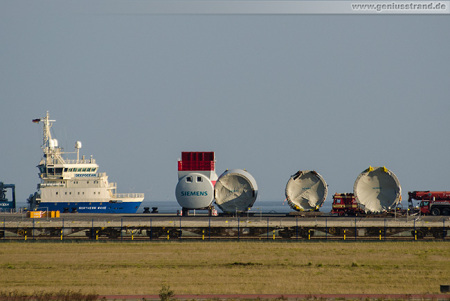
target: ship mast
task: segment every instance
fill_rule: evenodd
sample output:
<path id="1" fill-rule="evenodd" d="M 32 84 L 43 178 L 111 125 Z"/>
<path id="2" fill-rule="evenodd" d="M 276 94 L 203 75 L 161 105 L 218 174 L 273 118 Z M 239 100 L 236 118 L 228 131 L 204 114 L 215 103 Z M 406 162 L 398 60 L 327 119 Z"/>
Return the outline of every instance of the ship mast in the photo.
<path id="1" fill-rule="evenodd" d="M 41 147 L 44 153 L 44 157 L 47 161 L 55 159 L 58 162 L 65 163 L 61 156 L 61 150 L 57 144 L 57 140 L 52 138 L 50 130 L 53 124 L 57 120 L 50 120 L 49 113 L 47 110 L 46 117 L 38 119 L 34 119 L 33 122 L 37 123 L 42 122 L 43 124 L 43 143 Z"/>
<path id="2" fill-rule="evenodd" d="M 42 120 L 39 121 L 43 122 L 43 143 L 42 148 L 44 152 L 44 154 L 48 154 L 50 153 L 50 149 L 51 139 L 52 139 L 50 130 L 52 126 L 52 123 L 56 121 L 54 120 L 50 120 L 49 117 L 49 112 L 47 111 L 46 117 L 40 119 Z"/>

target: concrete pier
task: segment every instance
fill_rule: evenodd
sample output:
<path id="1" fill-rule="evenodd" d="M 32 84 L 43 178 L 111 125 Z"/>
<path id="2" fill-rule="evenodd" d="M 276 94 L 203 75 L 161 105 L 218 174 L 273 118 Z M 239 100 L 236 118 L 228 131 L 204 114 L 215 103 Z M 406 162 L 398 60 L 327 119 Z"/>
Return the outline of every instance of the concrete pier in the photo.
<path id="1" fill-rule="evenodd" d="M 446 216 L 383 218 L 322 216 L 309 218 L 305 217 L 263 214 L 256 216 L 238 216 L 222 217 L 201 215 L 184 217 L 175 215 L 151 214 L 118 215 L 106 214 L 70 214 L 61 214 L 59 218 L 28 218 L 22 214 L 0 214 L 0 239 L 21 239 L 25 237 L 37 239 L 55 238 L 64 239 L 97 239 L 101 238 L 118 239 L 141 239 L 206 238 L 227 238 L 252 239 L 346 239 L 380 239 L 398 240 L 413 239 L 434 239 L 447 240 L 450 227 L 450 217 Z"/>

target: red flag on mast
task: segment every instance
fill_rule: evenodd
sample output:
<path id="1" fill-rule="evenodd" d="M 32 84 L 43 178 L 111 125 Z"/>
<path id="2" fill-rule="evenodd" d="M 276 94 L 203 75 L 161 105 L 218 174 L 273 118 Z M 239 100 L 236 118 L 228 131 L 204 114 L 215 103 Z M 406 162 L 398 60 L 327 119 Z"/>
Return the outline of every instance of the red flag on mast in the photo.
<path id="1" fill-rule="evenodd" d="M 40 119 L 33 119 L 32 122 L 35 123 L 39 123 L 40 121 Z"/>

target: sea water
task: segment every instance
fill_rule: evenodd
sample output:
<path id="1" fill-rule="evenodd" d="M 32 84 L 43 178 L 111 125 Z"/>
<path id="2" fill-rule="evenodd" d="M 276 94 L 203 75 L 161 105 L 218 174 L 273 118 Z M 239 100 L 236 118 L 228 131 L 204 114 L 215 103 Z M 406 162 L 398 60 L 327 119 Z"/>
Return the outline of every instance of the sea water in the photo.
<path id="1" fill-rule="evenodd" d="M 259 201 L 257 200 L 249 211 L 249 212 L 254 213 L 277 213 L 286 214 L 290 212 L 294 211 L 286 202 L 280 201 Z M 137 212 L 138 213 L 142 213 L 145 207 L 149 207 L 151 212 L 152 207 L 157 207 L 159 213 L 176 213 L 177 211 L 181 211 L 181 208 L 177 201 L 150 201 L 144 200 L 141 205 Z M 331 212 L 331 205 L 324 204 L 320 210 L 322 212 Z M 214 208 L 219 212 L 221 212 L 220 208 L 214 205 Z"/>
<path id="2" fill-rule="evenodd" d="M 249 212 L 252 213 L 275 213 L 286 214 L 295 211 L 289 206 L 287 202 L 283 201 L 259 201 L 257 200 L 252 207 Z M 158 212 L 161 213 L 173 214 L 182 209 L 176 200 L 158 201 L 144 200 L 138 209 L 136 213 L 143 213 L 145 207 L 149 207 L 150 211 L 152 211 L 152 207 L 157 207 Z M 327 213 L 331 211 L 331 204 L 327 204 L 327 201 L 320 209 L 321 212 Z M 17 202 L 17 208 L 23 208 L 28 207 L 26 203 Z M 214 205 L 214 207 L 218 212 L 222 212 L 218 207 Z"/>

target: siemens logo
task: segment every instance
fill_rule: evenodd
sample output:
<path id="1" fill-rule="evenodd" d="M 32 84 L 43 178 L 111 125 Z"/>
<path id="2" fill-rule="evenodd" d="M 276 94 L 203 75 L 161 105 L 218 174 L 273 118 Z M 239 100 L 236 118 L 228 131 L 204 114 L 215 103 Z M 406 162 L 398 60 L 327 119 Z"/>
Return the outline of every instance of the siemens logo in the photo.
<path id="1" fill-rule="evenodd" d="M 181 191 L 181 196 L 207 196 L 208 194 L 208 192 L 206 191 Z"/>

